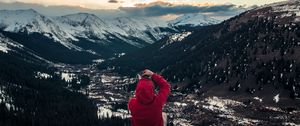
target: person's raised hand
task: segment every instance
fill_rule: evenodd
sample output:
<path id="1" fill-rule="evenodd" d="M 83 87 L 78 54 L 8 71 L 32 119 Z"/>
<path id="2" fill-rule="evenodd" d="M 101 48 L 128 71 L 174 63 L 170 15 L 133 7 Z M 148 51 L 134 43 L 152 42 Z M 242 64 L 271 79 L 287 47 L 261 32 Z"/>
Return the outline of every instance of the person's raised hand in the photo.
<path id="1" fill-rule="evenodd" d="M 143 72 L 142 76 L 146 76 L 150 77 L 154 74 L 151 70 L 145 69 Z"/>

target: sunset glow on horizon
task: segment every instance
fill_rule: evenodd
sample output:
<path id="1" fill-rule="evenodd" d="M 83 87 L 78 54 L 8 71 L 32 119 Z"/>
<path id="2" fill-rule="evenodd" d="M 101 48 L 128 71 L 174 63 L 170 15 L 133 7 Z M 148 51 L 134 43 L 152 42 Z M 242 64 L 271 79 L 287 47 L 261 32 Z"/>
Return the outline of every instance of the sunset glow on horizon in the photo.
<path id="1" fill-rule="evenodd" d="M 136 7 L 136 5 L 145 4 L 150 4 L 154 2 L 162 2 L 169 3 L 175 5 L 182 5 L 203 6 L 219 5 L 224 4 L 233 4 L 241 6 L 262 5 L 280 1 L 283 1 L 281 0 L 242 0 L 244 1 L 236 0 L 0 0 L 0 2 L 12 3 L 17 2 L 40 4 L 46 6 L 75 6 L 83 8 L 92 9 L 117 9 L 120 7 Z"/>

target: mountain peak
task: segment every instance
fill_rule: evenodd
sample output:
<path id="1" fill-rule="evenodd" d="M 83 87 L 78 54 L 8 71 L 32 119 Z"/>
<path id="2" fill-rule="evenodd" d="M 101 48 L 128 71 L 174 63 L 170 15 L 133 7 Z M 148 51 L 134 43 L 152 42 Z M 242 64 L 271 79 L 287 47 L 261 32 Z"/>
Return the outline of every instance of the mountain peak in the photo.
<path id="1" fill-rule="evenodd" d="M 93 14 L 80 12 L 80 13 L 71 14 L 63 16 L 61 17 L 74 18 L 99 18 L 97 16 Z"/>
<path id="2" fill-rule="evenodd" d="M 200 26 L 211 25 L 215 24 L 220 23 L 220 21 L 213 18 L 211 18 L 205 15 L 197 13 L 193 13 L 195 14 L 185 14 L 177 18 L 176 19 L 169 22 L 172 26 Z"/>
<path id="3" fill-rule="evenodd" d="M 43 26 L 40 26 L 44 23 L 42 23 L 43 21 L 46 25 L 47 23 L 44 22 L 51 22 L 51 20 L 32 9 L 28 9 L 24 10 L 0 10 L 0 21 L 1 29 L 5 30 L 6 31 L 22 31 L 26 30 L 23 28 L 26 28 L 27 32 L 37 32 L 41 31 Z"/>
<path id="4" fill-rule="evenodd" d="M 36 10 L 32 9 L 26 9 L 24 10 L 18 10 L 20 11 L 33 13 L 38 13 Z"/>
<path id="5" fill-rule="evenodd" d="M 73 26 L 83 25 L 86 26 L 91 26 L 91 25 L 96 23 L 97 24 L 102 27 L 106 26 L 106 23 L 101 19 L 97 16 L 93 14 L 85 13 L 77 13 L 75 14 L 71 14 L 63 16 L 57 18 L 59 21 L 64 23 L 71 24 Z"/>

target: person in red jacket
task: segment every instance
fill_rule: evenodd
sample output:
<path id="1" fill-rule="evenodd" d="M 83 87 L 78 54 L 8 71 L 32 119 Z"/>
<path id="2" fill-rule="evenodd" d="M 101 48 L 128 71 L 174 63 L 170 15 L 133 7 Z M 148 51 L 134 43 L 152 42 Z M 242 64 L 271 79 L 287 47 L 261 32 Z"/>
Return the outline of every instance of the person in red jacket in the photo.
<path id="1" fill-rule="evenodd" d="M 130 111 L 132 116 L 131 121 L 131 125 L 134 126 L 163 126 L 164 124 L 162 113 L 162 110 L 167 100 L 168 95 L 170 92 L 170 84 L 161 76 L 147 69 L 143 71 L 143 74 L 141 79 L 140 79 L 136 88 L 135 95 L 135 97 L 134 97 L 129 100 L 128 107 Z M 160 89 L 159 89 L 158 93 L 155 93 L 154 89 L 154 85 L 153 81 L 158 85 Z"/>

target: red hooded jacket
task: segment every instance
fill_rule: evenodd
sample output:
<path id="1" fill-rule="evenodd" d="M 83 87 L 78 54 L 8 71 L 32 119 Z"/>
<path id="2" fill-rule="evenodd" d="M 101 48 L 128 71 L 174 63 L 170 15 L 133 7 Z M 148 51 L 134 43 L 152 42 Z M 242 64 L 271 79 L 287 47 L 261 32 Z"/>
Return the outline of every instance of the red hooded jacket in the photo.
<path id="1" fill-rule="evenodd" d="M 128 106 L 128 107 L 131 112 L 132 117 L 131 120 L 131 125 L 134 126 L 163 126 L 162 110 L 164 105 L 166 102 L 168 95 L 170 91 L 170 85 L 164 78 L 157 74 L 153 74 L 152 76 L 152 80 L 150 79 L 146 78 L 142 78 L 138 83 L 135 93 L 136 97 L 130 99 Z M 156 94 L 154 90 L 154 85 L 152 81 L 153 80 L 159 87 L 160 89 L 158 93 Z"/>

